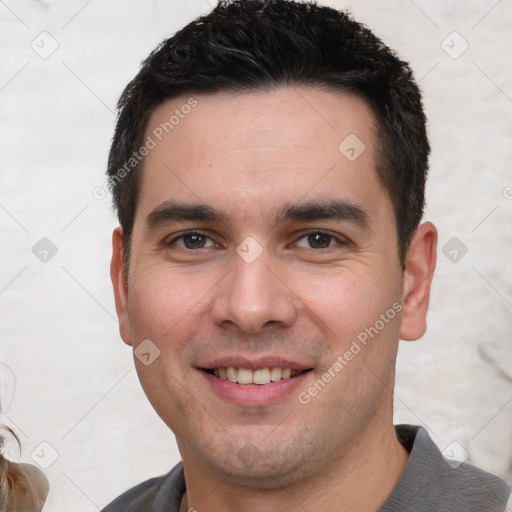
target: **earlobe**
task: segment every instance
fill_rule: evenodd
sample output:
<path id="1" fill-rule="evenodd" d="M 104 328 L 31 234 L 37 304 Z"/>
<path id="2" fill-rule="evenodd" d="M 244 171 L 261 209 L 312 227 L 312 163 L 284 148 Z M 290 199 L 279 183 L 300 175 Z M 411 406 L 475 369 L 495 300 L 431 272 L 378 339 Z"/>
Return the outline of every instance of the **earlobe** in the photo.
<path id="1" fill-rule="evenodd" d="M 110 268 L 110 272 L 114 293 L 116 310 L 119 322 L 120 334 L 124 342 L 130 345 L 132 344 L 130 322 L 128 311 L 128 289 L 127 278 L 124 267 L 123 258 L 123 232 L 121 227 L 117 227 L 114 231 L 112 237 L 112 256 Z"/>
<path id="2" fill-rule="evenodd" d="M 403 280 L 403 310 L 400 336 L 401 340 L 411 341 L 419 339 L 426 332 L 426 317 L 428 309 L 431 285 L 436 264 L 437 238 L 437 231 L 434 225 L 428 221 L 418 227 L 409 248 L 406 259 Z"/>

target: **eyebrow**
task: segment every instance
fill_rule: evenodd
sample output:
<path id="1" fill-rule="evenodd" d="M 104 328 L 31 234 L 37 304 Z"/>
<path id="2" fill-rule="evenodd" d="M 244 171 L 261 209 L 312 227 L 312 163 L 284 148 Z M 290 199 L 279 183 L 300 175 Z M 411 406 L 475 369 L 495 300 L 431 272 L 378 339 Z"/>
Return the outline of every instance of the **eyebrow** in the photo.
<path id="1" fill-rule="evenodd" d="M 355 224 L 362 228 L 369 229 L 369 215 L 363 208 L 351 202 L 341 199 L 323 199 L 298 204 L 286 203 L 282 206 L 271 210 L 275 225 L 284 224 L 288 222 L 312 222 L 323 220 L 347 221 Z M 153 231 L 164 225 L 174 222 L 185 221 L 198 221 L 229 224 L 234 218 L 222 210 L 216 209 L 209 205 L 190 203 L 184 203 L 172 201 L 165 201 L 156 208 L 146 217 L 145 224 L 147 231 Z"/>

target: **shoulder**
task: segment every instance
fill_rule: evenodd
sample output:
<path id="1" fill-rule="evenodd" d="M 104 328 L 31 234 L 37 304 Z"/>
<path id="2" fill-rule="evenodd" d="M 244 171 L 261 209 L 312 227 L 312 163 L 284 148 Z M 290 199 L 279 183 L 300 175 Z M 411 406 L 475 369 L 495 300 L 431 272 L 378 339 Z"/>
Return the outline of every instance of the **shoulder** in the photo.
<path id="1" fill-rule="evenodd" d="M 184 490 L 184 481 L 182 464 L 181 462 L 167 474 L 147 480 L 129 489 L 115 499 L 102 510 L 102 512 L 147 512 L 151 511 L 158 512 L 165 510 L 171 512 L 174 510 L 173 503 L 179 503 Z"/>
<path id="2" fill-rule="evenodd" d="M 397 486 L 379 512 L 389 512 L 399 510 L 414 510 L 418 512 L 437 510 L 435 512 L 482 512 L 504 512 L 511 492 L 511 486 L 499 477 L 469 464 L 446 458 L 433 441 L 423 427 L 401 425 L 396 427 L 398 438 L 410 453 L 408 463 Z"/>
<path id="3" fill-rule="evenodd" d="M 103 509 L 102 512 L 130 512 L 147 511 L 151 510 L 153 504 L 156 496 L 160 488 L 165 476 L 161 476 L 150 479 L 135 486 L 125 492 L 119 496 Z"/>
<path id="4" fill-rule="evenodd" d="M 510 485 L 498 476 L 487 472 L 470 464 L 463 463 L 459 466 L 451 467 L 446 474 L 447 484 L 444 498 L 448 502 L 450 498 L 455 500 L 460 504 L 464 506 L 464 510 L 471 511 L 477 511 L 484 510 L 489 511 L 504 512 L 512 490 Z"/>

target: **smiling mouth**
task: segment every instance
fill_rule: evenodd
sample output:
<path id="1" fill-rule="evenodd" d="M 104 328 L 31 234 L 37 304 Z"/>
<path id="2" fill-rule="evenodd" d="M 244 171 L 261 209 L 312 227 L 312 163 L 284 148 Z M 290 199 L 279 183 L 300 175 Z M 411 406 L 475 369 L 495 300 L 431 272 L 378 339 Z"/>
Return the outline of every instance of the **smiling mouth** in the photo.
<path id="1" fill-rule="evenodd" d="M 233 383 L 244 385 L 265 385 L 287 379 L 291 379 L 310 371 L 312 369 L 300 370 L 293 370 L 290 368 L 282 368 L 278 367 L 268 368 L 269 367 L 254 370 L 245 368 L 237 368 L 231 367 L 221 367 L 210 369 L 202 368 L 202 370 L 222 380 L 227 380 Z"/>

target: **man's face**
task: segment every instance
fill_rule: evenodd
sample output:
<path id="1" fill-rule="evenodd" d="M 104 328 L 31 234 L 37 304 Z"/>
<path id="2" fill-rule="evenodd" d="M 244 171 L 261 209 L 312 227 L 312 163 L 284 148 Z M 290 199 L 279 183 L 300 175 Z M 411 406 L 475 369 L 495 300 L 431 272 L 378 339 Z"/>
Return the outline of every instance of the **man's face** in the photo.
<path id="1" fill-rule="evenodd" d="M 182 110 L 189 97 L 168 100 L 153 112 L 146 133 L 158 142 L 145 159 L 132 238 L 131 264 L 126 296 L 118 289 L 116 299 L 123 339 L 135 349 L 146 339 L 146 362 L 160 351 L 158 357 L 149 365 L 135 359 L 142 386 L 156 411 L 174 432 L 185 463 L 200 464 L 236 480 L 264 486 L 294 480 L 318 468 L 326 468 L 343 454 L 348 454 L 368 430 L 391 420 L 393 372 L 401 321 L 402 273 L 397 253 L 396 224 L 390 197 L 379 181 L 376 166 L 375 118 L 368 104 L 355 95 L 305 87 L 284 87 L 270 92 L 228 93 L 195 96 L 198 106 Z M 160 142 L 151 134 L 177 110 L 188 112 Z M 222 378 L 226 367 L 244 368 L 239 374 L 229 369 L 232 378 L 267 381 L 269 374 L 275 378 L 293 376 L 265 384 L 233 383 Z M 310 390 L 330 370 L 330 381 Z M 120 243 L 114 247 L 114 259 L 119 259 Z M 353 346 L 353 359 L 343 356 Z"/>

